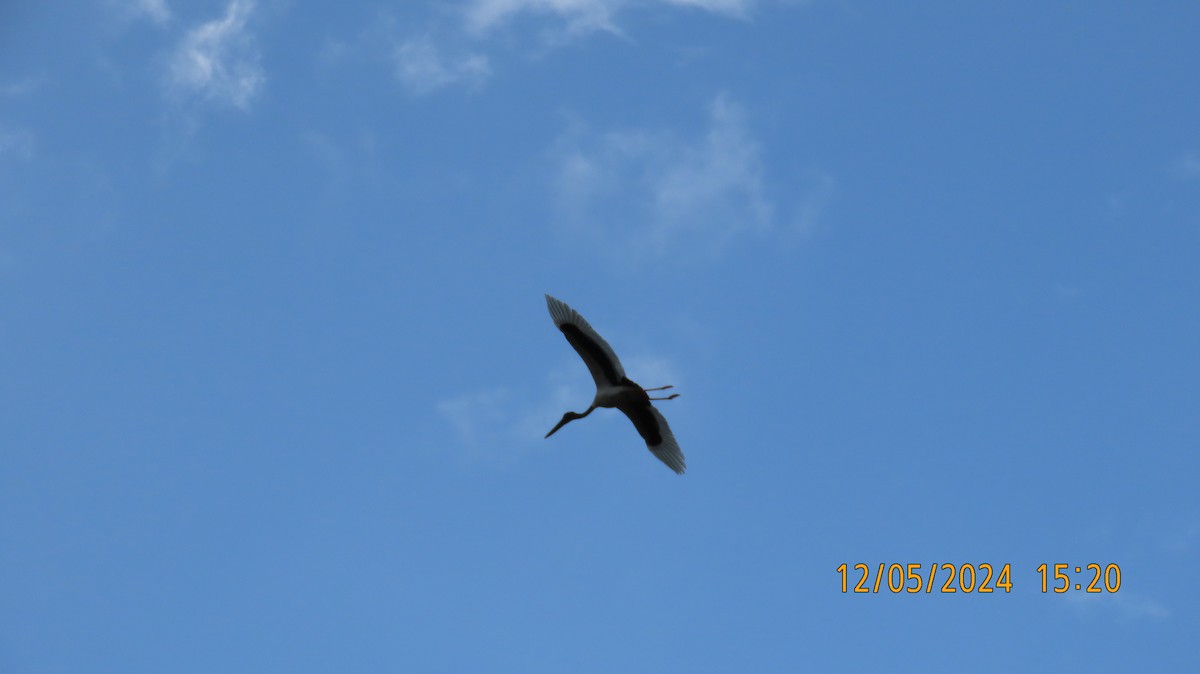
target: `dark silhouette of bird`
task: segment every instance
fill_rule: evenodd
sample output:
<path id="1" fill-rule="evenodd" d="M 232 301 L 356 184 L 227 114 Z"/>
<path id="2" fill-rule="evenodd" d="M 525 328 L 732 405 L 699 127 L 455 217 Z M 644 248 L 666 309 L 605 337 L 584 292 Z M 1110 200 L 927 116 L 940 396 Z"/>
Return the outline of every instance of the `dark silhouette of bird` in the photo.
<path id="1" fill-rule="evenodd" d="M 621 364 L 610 346 L 589 324 L 581 315 L 565 303 L 546 294 L 546 299 L 550 315 L 559 329 L 584 362 L 593 377 L 597 390 L 591 406 L 583 413 L 568 411 L 546 435 L 547 439 L 570 421 L 583 418 L 599 407 L 616 408 L 628 417 L 644 440 L 649 450 L 660 460 L 678 474 L 683 474 L 686 468 L 685 459 L 664 417 L 652 404 L 652 400 L 668 400 L 678 397 L 678 393 L 662 398 L 651 398 L 647 392 L 671 389 L 671 385 L 654 388 L 644 389 L 627 377 Z"/>

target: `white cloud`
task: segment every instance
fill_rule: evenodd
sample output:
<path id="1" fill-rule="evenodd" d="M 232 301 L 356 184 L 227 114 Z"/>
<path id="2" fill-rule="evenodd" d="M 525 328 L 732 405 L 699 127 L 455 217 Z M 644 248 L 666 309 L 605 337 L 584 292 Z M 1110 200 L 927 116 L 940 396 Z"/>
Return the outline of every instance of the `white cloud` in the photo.
<path id="1" fill-rule="evenodd" d="M 1075 299 L 1080 295 L 1080 289 L 1074 285 L 1062 283 L 1059 283 L 1054 285 L 1054 293 L 1057 298 L 1064 301 Z"/>
<path id="2" fill-rule="evenodd" d="M 512 404 L 512 397 L 508 389 L 498 388 L 464 394 L 438 403 L 437 410 L 450 424 L 454 429 L 460 444 L 471 449 L 477 449 L 485 445 L 493 445 L 488 440 L 502 434 L 498 429 L 510 423 L 509 409 Z"/>
<path id="3" fill-rule="evenodd" d="M 454 85 L 479 86 L 491 75 L 493 63 L 486 49 L 499 43 L 511 46 L 519 43 L 520 36 L 508 36 L 497 40 L 495 33 L 520 21 L 522 31 L 532 25 L 540 49 L 557 47 L 572 39 L 599 32 L 625 36 L 617 21 L 618 14 L 640 8 L 689 8 L 727 17 L 746 18 L 758 0 L 464 0 L 456 11 L 438 13 L 419 31 L 424 37 L 396 38 L 396 20 L 385 10 L 359 40 L 373 59 L 378 58 L 379 37 L 383 37 L 387 55 L 396 65 L 396 76 L 411 93 L 422 94 Z M 344 60 L 356 47 L 337 40 L 329 40 L 321 50 L 321 59 L 328 64 Z M 776 0 L 776 2 L 793 3 L 805 0 Z"/>
<path id="4" fill-rule="evenodd" d="M 1168 535 L 1164 545 L 1168 550 L 1179 551 L 1186 551 L 1195 547 L 1200 538 L 1200 526 L 1195 523 L 1190 523 L 1179 528 Z"/>
<path id="5" fill-rule="evenodd" d="M 657 5 L 694 8 L 713 13 L 736 17 L 746 17 L 756 0 L 502 0 L 471 0 L 467 5 L 465 14 L 468 31 L 483 33 L 503 25 L 523 14 L 557 19 L 562 23 L 567 35 L 578 35 L 600 31 L 622 34 L 616 22 L 616 14 L 629 7 L 643 7 Z"/>
<path id="6" fill-rule="evenodd" d="M 470 41 L 454 32 L 431 26 L 423 32 L 412 31 L 410 27 L 402 27 L 397 19 L 388 12 L 384 11 L 379 13 L 373 24 L 354 40 L 346 41 L 328 39 L 319 50 L 318 58 L 325 67 L 345 67 L 356 63 L 383 62 L 390 66 L 396 79 L 406 91 L 413 95 L 424 95 L 455 86 L 473 89 L 480 87 L 491 75 L 491 64 L 487 56 L 469 48 Z"/>
<path id="7" fill-rule="evenodd" d="M 9 82 L 4 84 L 0 84 L 0 97 L 9 98 L 19 98 L 31 95 L 35 91 L 45 83 L 42 77 L 29 77 L 23 79 Z"/>
<path id="8" fill-rule="evenodd" d="M 562 365 L 549 372 L 541 386 L 535 391 L 502 387 L 487 388 L 452 397 L 437 403 L 436 410 L 453 430 L 453 440 L 445 446 L 473 464 L 511 459 L 534 451 L 550 449 L 542 439 L 567 410 L 583 412 L 592 401 L 595 390 L 585 366 L 572 354 L 564 357 Z M 681 383 L 669 361 L 657 356 L 636 356 L 622 360 L 626 370 L 646 386 L 677 385 Z M 595 414 L 587 418 L 592 423 L 628 423 L 621 414 Z M 636 432 L 630 442 L 637 442 Z"/>
<path id="9" fill-rule="evenodd" d="M 1180 178 L 1187 180 L 1193 180 L 1200 179 L 1200 159 L 1193 152 L 1187 152 L 1176 161 L 1174 166 L 1175 172 Z"/>
<path id="10" fill-rule="evenodd" d="M 128 13 L 134 17 L 145 17 L 158 24 L 164 24 L 170 20 L 172 15 L 170 10 L 165 0 L 129 0 L 126 6 Z"/>
<path id="11" fill-rule="evenodd" d="M 721 95 L 712 103 L 710 127 L 704 141 L 697 145 L 678 148 L 664 167 L 664 171 L 652 180 L 655 213 L 658 224 L 657 238 L 664 240 L 690 233 L 691 225 L 715 214 L 726 215 L 728 219 L 719 232 L 708 231 L 709 236 L 727 237 L 747 229 L 760 229 L 770 225 L 773 215 L 773 208 L 764 195 L 762 159 L 759 145 L 749 134 L 740 108 Z"/>
<path id="12" fill-rule="evenodd" d="M 833 200 L 836 189 L 836 183 L 832 176 L 823 171 L 812 171 L 799 189 L 799 201 L 792 225 L 792 231 L 801 236 L 809 235 L 824 221 L 827 208 Z"/>
<path id="13" fill-rule="evenodd" d="M 567 223 L 620 255 L 661 253 L 714 254 L 739 237 L 760 234 L 774 227 L 776 207 L 767 195 L 761 148 L 746 126 L 742 109 L 722 94 L 713 101 L 709 110 L 709 126 L 703 137 L 691 141 L 681 140 L 665 132 L 627 131 L 592 134 L 576 130 L 567 134 L 554 153 L 556 165 L 555 186 L 557 204 Z"/>
<path id="14" fill-rule="evenodd" d="M 467 28 L 474 32 L 484 32 L 500 26 L 520 14 L 546 15 L 558 18 L 564 22 L 568 33 L 577 34 L 601 30 L 618 32 L 613 19 L 617 9 L 627 4 L 627 0 L 471 0 L 466 9 Z"/>
<path id="15" fill-rule="evenodd" d="M 1172 612 L 1162 603 L 1139 594 L 1125 590 L 1114 593 L 1089 593 L 1075 592 L 1067 596 L 1067 600 L 1081 614 L 1090 615 L 1106 609 L 1124 619 L 1153 619 L 1160 620 L 1169 618 Z"/>
<path id="16" fill-rule="evenodd" d="M 263 85 L 265 78 L 252 36 L 247 29 L 247 21 L 254 8 L 252 0 L 231 0 L 223 17 L 202 24 L 187 32 L 170 65 L 170 83 L 175 90 L 200 96 L 205 99 L 227 104 L 245 110 Z"/>
<path id="17" fill-rule="evenodd" d="M 396 45 L 393 54 L 396 78 L 413 94 L 425 94 L 453 84 L 463 84 L 469 86 L 478 86 L 491 74 L 487 56 L 469 53 L 454 59 L 446 59 L 429 38 L 418 38 L 404 41 Z"/>
<path id="18" fill-rule="evenodd" d="M 336 134 L 324 133 L 313 130 L 302 132 L 299 136 L 300 144 L 321 170 L 317 175 L 322 175 L 323 179 L 319 181 L 320 197 L 325 200 L 334 200 L 345 198 L 348 192 L 362 186 L 377 187 L 379 183 L 377 160 L 378 154 L 377 141 L 373 133 L 366 131 L 355 133 L 341 128 Z"/>
<path id="19" fill-rule="evenodd" d="M 455 396 L 437 403 L 436 410 L 453 430 L 452 437 L 443 445 L 444 449 L 473 464 L 510 460 L 545 447 L 541 442 L 545 434 L 561 417 L 565 411 L 573 408 L 582 411 L 592 401 L 590 396 L 565 385 L 551 387 L 533 397 L 526 392 L 503 387 L 484 389 Z"/>
<path id="20" fill-rule="evenodd" d="M 1171 613 L 1165 605 L 1153 599 L 1137 594 L 1122 593 L 1115 596 L 1118 608 L 1126 617 L 1135 618 L 1165 619 L 1170 617 Z"/>
<path id="21" fill-rule="evenodd" d="M 646 355 L 635 355 L 629 358 L 621 359 L 624 369 L 629 373 L 634 373 L 637 381 L 641 386 L 653 388 L 669 385 L 676 387 L 676 390 L 650 393 L 654 398 L 679 392 L 678 389 L 684 387 L 685 383 L 681 378 L 669 360 L 664 358 Z"/>
<path id="22" fill-rule="evenodd" d="M 590 404 L 594 391 L 587 371 L 578 363 L 581 373 L 565 366 L 549 373 L 543 386 L 535 392 L 502 387 L 486 388 L 452 397 L 437 403 L 436 409 L 453 430 L 453 440 L 445 446 L 473 463 L 513 458 L 544 447 L 540 440 L 569 408 L 580 412 Z"/>
<path id="23" fill-rule="evenodd" d="M 34 139 L 31 133 L 22 129 L 7 129 L 0 126 L 0 158 L 14 157 L 27 160 L 33 157 Z"/>
<path id="24" fill-rule="evenodd" d="M 753 0 L 664 0 L 668 4 L 682 6 L 696 7 L 710 12 L 742 17 L 746 15 L 754 4 Z"/>

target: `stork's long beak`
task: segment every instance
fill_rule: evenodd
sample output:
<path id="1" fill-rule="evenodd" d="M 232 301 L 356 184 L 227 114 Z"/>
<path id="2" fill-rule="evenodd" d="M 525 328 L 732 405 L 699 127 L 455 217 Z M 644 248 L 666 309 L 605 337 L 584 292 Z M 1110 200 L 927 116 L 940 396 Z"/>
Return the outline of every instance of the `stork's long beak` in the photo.
<path id="1" fill-rule="evenodd" d="M 575 418 L 569 413 L 564 415 L 562 419 L 543 437 L 548 438 L 567 423 Z"/>

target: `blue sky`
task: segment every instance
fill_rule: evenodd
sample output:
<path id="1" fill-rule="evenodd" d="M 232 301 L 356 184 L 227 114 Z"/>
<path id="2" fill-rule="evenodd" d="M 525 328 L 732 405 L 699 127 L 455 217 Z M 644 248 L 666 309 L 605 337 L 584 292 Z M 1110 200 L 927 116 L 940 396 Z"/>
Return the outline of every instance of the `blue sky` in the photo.
<path id="1" fill-rule="evenodd" d="M 1200 245 L 1200 9 L 1190 3 L 884 3 L 847 0 L 481 0 L 323 5 L 276 0 L 107 0 L 89 5 L 4 4 L 0 25 L 0 672 L 413 672 L 1184 671 L 1200 663 L 1198 450 Z M 689 461 L 683 478 L 656 461 L 621 414 L 604 409 L 543 439 L 564 411 L 585 409 L 594 391 L 586 370 L 546 313 L 547 291 L 578 309 L 612 345 L 642 386 L 674 384 L 683 397 L 661 404 Z M 841 594 L 839 563 L 1011 563 L 1011 594 Z M 1037 564 L 1120 564 L 1123 586 L 1113 595 L 1041 594 Z"/>

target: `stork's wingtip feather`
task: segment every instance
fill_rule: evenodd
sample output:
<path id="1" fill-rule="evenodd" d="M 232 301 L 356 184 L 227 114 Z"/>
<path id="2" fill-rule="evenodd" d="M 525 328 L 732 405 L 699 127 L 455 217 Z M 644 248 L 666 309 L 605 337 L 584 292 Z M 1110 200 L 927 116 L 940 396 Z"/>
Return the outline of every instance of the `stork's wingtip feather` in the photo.
<path id="1" fill-rule="evenodd" d="M 555 324 L 561 327 L 563 323 L 570 322 L 578 322 L 585 323 L 566 303 L 546 293 L 545 296 L 547 304 L 548 310 Z"/>

